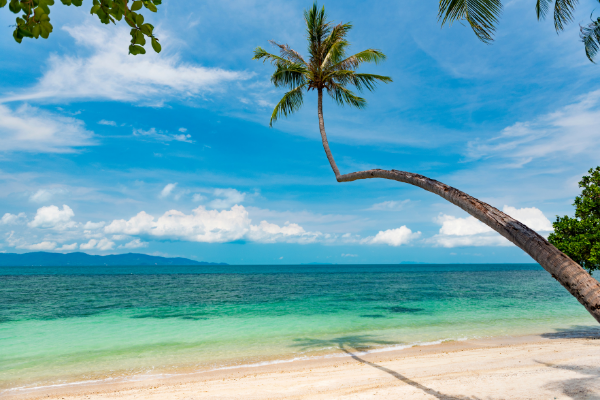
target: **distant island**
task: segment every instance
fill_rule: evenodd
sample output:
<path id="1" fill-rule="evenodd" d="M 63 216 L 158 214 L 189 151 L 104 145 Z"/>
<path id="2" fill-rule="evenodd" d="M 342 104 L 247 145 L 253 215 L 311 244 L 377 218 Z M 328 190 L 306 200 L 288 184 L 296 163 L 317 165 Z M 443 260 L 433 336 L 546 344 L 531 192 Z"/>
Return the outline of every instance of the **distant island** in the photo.
<path id="1" fill-rule="evenodd" d="M 0 266 L 114 266 L 157 265 L 229 265 L 225 263 L 200 262 L 185 258 L 177 257 L 171 258 L 134 253 L 107 255 L 102 256 L 98 255 L 91 255 L 80 252 L 66 253 L 32 252 L 23 254 L 9 253 L 0 253 Z"/>

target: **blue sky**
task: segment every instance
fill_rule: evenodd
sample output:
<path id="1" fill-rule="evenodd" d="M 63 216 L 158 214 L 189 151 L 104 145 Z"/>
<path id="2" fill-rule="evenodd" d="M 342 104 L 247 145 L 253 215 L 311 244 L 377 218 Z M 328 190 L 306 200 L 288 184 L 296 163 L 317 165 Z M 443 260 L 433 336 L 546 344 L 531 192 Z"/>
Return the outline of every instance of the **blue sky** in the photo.
<path id="1" fill-rule="evenodd" d="M 13 14 L 6 9 L 0 11 L 4 40 L 0 41 L 0 185 L 0 252 L 83 251 L 93 254 L 139 252 L 237 264 L 311 263 L 484 262 L 532 262 L 526 254 L 442 199 L 420 189 L 381 180 L 336 184 L 319 140 L 315 96 L 310 92 L 301 111 L 268 127 L 271 110 L 284 92 L 269 84 L 270 65 L 250 60 L 255 46 L 267 47 L 270 38 L 306 52 L 302 14 L 309 1 L 201 1 L 191 9 L 183 2 L 165 2 L 156 15 L 148 16 L 161 40 L 163 53 L 127 56 L 128 28 L 102 25 L 88 14 L 90 9 L 55 5 L 51 17 L 55 28 L 49 40 L 25 40 L 19 45 L 12 40 Z M 363 71 L 392 76 L 394 82 L 366 95 L 369 107 L 359 111 L 325 102 L 325 122 L 332 150 L 342 173 L 371 168 L 396 169 L 425 174 L 492 204 L 547 236 L 556 215 L 572 214 L 579 177 L 599 164 L 600 68 L 585 59 L 576 22 L 557 36 L 550 21 L 536 22 L 533 1 L 507 1 L 494 45 L 484 45 L 461 23 L 440 29 L 435 5 L 416 1 L 392 2 L 328 1 L 325 5 L 332 21 L 353 22 L 352 49 L 379 48 L 389 57 L 384 64 L 363 66 Z M 589 0 L 581 3 L 574 21 L 585 23 L 594 4 Z"/>

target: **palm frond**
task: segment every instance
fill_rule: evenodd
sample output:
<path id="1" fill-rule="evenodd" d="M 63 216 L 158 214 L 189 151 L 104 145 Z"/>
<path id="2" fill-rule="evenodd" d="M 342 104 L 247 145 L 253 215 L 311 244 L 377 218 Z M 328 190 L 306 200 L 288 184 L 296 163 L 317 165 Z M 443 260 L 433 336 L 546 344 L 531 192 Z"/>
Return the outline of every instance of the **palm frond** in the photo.
<path id="1" fill-rule="evenodd" d="M 584 27 L 580 27 L 580 36 L 584 44 L 585 48 L 586 55 L 590 61 L 595 63 L 594 59 L 600 49 L 600 17 L 596 21 L 592 21 L 588 26 Z"/>
<path id="2" fill-rule="evenodd" d="M 331 31 L 331 24 L 326 20 L 327 18 L 324 6 L 319 10 L 316 2 L 314 2 L 313 7 L 304 11 L 304 16 L 307 27 L 307 33 L 309 44 L 309 48 L 308 50 L 311 57 L 311 61 L 314 60 L 319 64 L 321 64 L 324 56 L 321 52 L 322 48 L 322 44 Z"/>
<path id="3" fill-rule="evenodd" d="M 270 122 L 270 127 L 272 127 L 273 123 L 282 115 L 286 117 L 290 114 L 298 110 L 302 106 L 303 102 L 303 90 L 306 84 L 297 87 L 284 94 L 282 98 L 276 106 L 273 111 Z"/>
<path id="4" fill-rule="evenodd" d="M 440 0 L 438 16 L 442 26 L 447 23 L 450 24 L 455 21 L 466 20 L 470 25 L 477 37 L 485 43 L 489 43 L 493 41 L 493 35 L 495 31 L 497 22 L 502 10 L 502 5 L 501 0 Z"/>
<path id="5" fill-rule="evenodd" d="M 351 56 L 333 65 L 331 69 L 347 70 L 352 69 L 356 69 L 361 63 L 370 62 L 377 64 L 382 61 L 387 60 L 385 54 L 378 50 L 374 49 L 367 49 Z"/>
<path id="6" fill-rule="evenodd" d="M 352 84 L 361 92 L 365 89 L 372 91 L 376 88 L 376 85 L 380 82 L 385 83 L 389 83 L 393 82 L 391 77 L 372 74 L 356 73 L 351 76 L 352 80 Z"/>
<path id="7" fill-rule="evenodd" d="M 550 7 L 550 4 L 552 0 L 537 0 L 535 9 L 538 20 L 543 19 L 545 18 Z"/>
<path id="8" fill-rule="evenodd" d="M 340 61 L 345 55 L 345 48 L 350 44 L 345 38 L 348 33 L 352 28 L 352 26 L 349 22 L 344 24 L 340 23 L 332 28 L 331 32 L 322 44 L 323 58 L 322 69 L 328 64 L 334 64 Z"/>
<path id="9" fill-rule="evenodd" d="M 557 32 L 564 30 L 564 26 L 573 20 L 573 13 L 575 8 L 578 3 L 578 0 L 556 0 L 554 10 L 554 22 L 555 28 Z"/>
<path id="10" fill-rule="evenodd" d="M 327 89 L 328 94 L 335 100 L 337 104 L 341 106 L 348 105 L 355 107 L 360 109 L 365 108 L 367 103 L 365 99 L 360 97 L 356 95 L 351 91 L 341 85 L 334 84 L 332 83 Z"/>
<path id="11" fill-rule="evenodd" d="M 303 57 L 296 51 L 292 49 L 286 44 L 280 44 L 272 40 L 268 41 L 273 45 L 279 47 L 281 56 L 282 57 L 290 61 L 295 63 L 307 65 L 307 64 Z"/>
<path id="12" fill-rule="evenodd" d="M 285 86 L 292 88 L 306 84 L 306 75 L 308 72 L 304 66 L 300 64 L 283 65 L 279 64 L 276 70 L 273 74 L 271 78 L 271 82 L 277 87 Z"/>
<path id="13" fill-rule="evenodd" d="M 263 62 L 269 61 L 274 64 L 290 65 L 294 63 L 284 58 L 270 53 L 258 46 L 254 51 L 254 55 L 252 59 L 255 60 L 263 60 Z"/>

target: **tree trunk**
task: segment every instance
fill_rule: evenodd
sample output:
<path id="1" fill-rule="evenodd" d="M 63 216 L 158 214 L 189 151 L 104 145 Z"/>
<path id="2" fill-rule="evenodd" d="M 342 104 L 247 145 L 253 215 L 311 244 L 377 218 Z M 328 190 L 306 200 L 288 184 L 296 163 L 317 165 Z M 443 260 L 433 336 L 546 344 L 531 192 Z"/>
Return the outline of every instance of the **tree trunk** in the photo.
<path id="1" fill-rule="evenodd" d="M 462 209 L 497 232 L 527 253 L 547 271 L 579 301 L 598 322 L 600 322 L 600 283 L 579 265 L 537 233 L 522 223 L 497 209 L 465 193 L 445 184 L 418 174 L 394 170 L 386 170 L 376 169 L 340 175 L 330 150 L 325 131 L 322 110 L 322 92 L 319 91 L 318 107 L 320 131 L 326 154 L 338 182 L 349 182 L 362 179 L 380 178 L 394 180 L 416 186 L 438 195 Z"/>

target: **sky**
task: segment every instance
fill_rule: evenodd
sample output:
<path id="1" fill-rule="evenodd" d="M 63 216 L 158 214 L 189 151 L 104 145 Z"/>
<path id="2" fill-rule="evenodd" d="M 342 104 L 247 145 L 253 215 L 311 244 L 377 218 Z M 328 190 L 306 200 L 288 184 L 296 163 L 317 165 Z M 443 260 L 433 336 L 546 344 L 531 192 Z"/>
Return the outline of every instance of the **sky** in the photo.
<path id="1" fill-rule="evenodd" d="M 452 204 L 421 189 L 393 181 L 377 180 L 337 183 L 324 154 L 319 135 L 315 92 L 307 94 L 302 110 L 269 126 L 271 111 L 285 91 L 270 84 L 271 65 L 252 60 L 253 49 L 260 46 L 275 52 L 268 41 L 275 40 L 306 54 L 305 29 L 302 14 L 312 3 L 305 1 L 212 0 L 195 2 L 165 1 L 156 14 L 145 13 L 163 47 L 161 54 L 128 55 L 128 28 L 123 24 L 105 26 L 89 14 L 90 1 L 80 8 L 55 5 L 50 16 L 55 29 L 48 40 L 25 40 L 19 45 L 12 38 L 13 13 L 0 8 L 0 55 L 0 252 L 16 253 L 40 251 L 110 254 L 134 252 L 231 264 L 370 263 L 533 263 L 528 255 Z M 557 215 L 573 215 L 579 180 L 591 168 L 600 164 L 600 67 L 587 61 L 578 34 L 579 24 L 587 23 L 594 1 L 581 1 L 573 23 L 557 36 L 551 20 L 537 22 L 532 0 L 507 1 L 493 45 L 482 44 L 464 23 L 439 28 L 436 4 L 416 1 L 333 1 L 323 3 L 332 22 L 352 22 L 351 52 L 375 47 L 388 55 L 385 63 L 362 66 L 361 71 L 391 76 L 394 82 L 364 94 L 369 106 L 363 110 L 339 107 L 326 97 L 323 114 L 331 148 L 342 173 L 374 168 L 402 170 L 422 174 L 457 188 L 500 209 L 547 237 Z"/>

